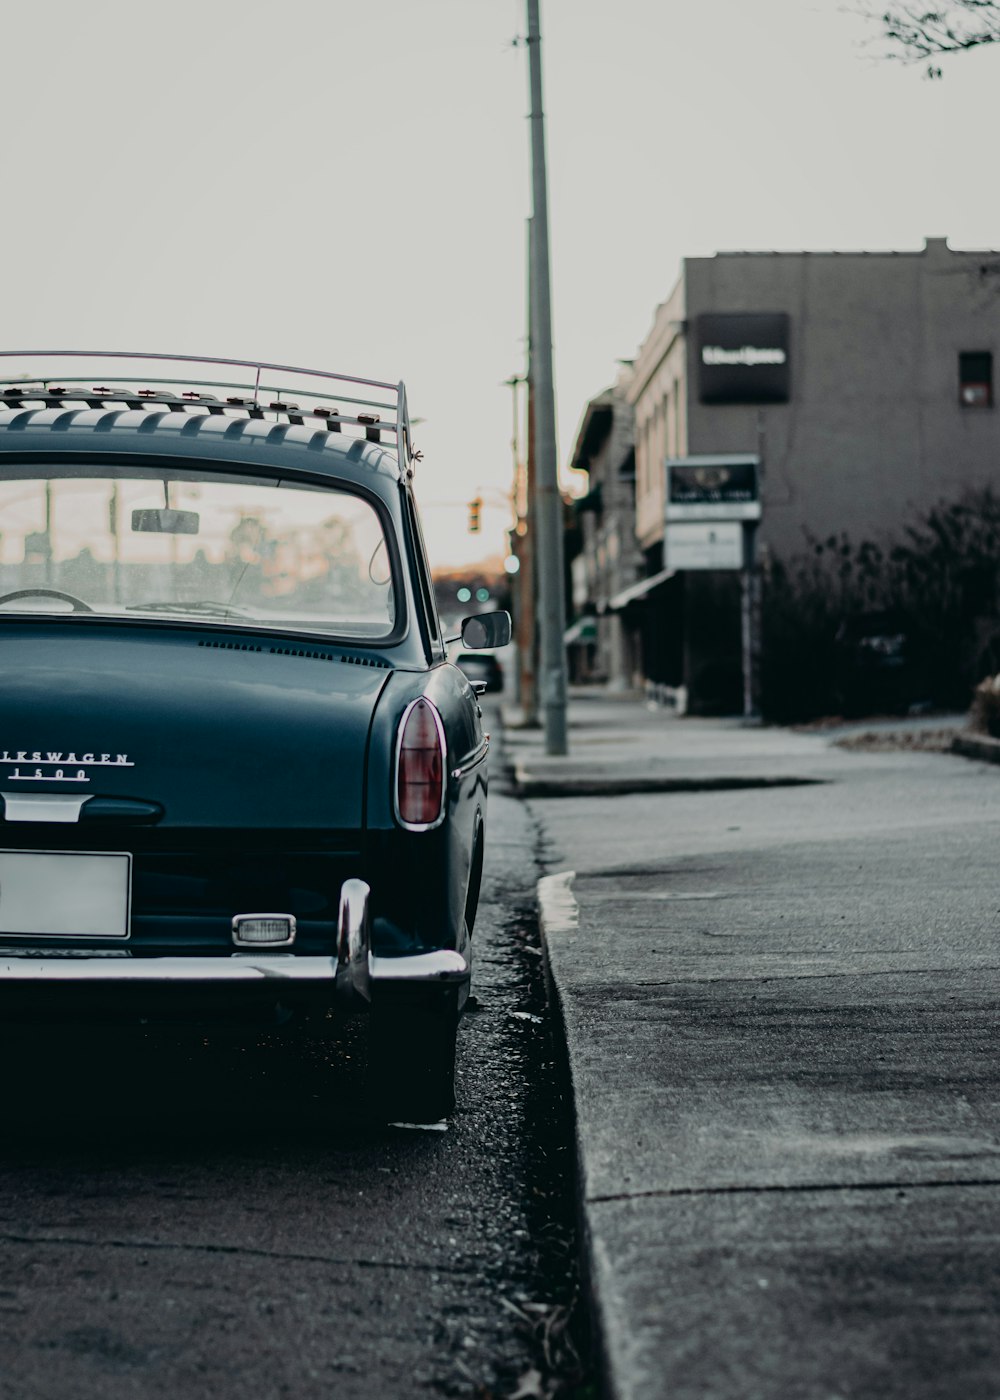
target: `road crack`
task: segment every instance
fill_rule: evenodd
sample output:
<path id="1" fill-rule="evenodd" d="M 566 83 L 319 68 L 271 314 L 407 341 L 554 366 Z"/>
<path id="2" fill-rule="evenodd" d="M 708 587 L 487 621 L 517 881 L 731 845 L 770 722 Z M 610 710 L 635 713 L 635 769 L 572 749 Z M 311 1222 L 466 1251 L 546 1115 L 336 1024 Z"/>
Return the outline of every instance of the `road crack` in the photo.
<path id="1" fill-rule="evenodd" d="M 623 1202 L 632 1200 L 779 1194 L 839 1193 L 851 1191 L 911 1191 L 966 1187 L 992 1188 L 1000 1187 L 1000 1178 L 966 1178 L 929 1181 L 894 1180 L 852 1183 L 806 1183 L 705 1187 L 683 1187 L 587 1196 L 587 1205 L 595 1205 Z"/>
<path id="2" fill-rule="evenodd" d="M 287 1251 L 279 1251 L 247 1246 L 205 1243 L 109 1239 L 104 1240 L 67 1236 L 38 1236 L 0 1233 L 1 1244 L 106 1249 L 141 1252 L 194 1253 L 263 1259 L 285 1262 L 322 1264 L 333 1267 L 381 1269 L 455 1275 L 475 1275 L 477 1268 L 450 1264 L 343 1257 Z"/>
<path id="3" fill-rule="evenodd" d="M 835 980 L 918 977 L 1000 971 L 1000 963 L 991 962 L 964 966 L 867 970 L 863 967 L 856 971 L 795 972 L 781 971 L 744 974 L 725 972 L 711 976 L 674 977 L 663 979 L 647 979 L 633 978 L 627 987 L 608 988 L 603 984 L 572 987 L 568 991 L 576 998 L 600 997 L 604 1001 L 610 999 L 627 1000 L 634 989 L 648 989 L 736 984 L 740 985 Z"/>

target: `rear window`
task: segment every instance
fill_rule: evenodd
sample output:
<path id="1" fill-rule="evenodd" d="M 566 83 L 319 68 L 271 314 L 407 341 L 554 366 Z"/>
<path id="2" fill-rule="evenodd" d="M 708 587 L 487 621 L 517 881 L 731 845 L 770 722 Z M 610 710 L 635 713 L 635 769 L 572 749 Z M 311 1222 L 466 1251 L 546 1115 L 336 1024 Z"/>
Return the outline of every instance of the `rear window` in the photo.
<path id="1" fill-rule="evenodd" d="M 223 476 L 190 468 L 99 472 L 91 468 L 78 475 L 57 466 L 17 470 L 23 474 L 0 481 L 0 613 L 63 614 L 88 611 L 106 616 L 189 618 L 207 624 L 245 621 L 270 629 L 329 633 L 352 639 L 378 639 L 390 635 L 396 622 L 391 556 L 378 512 L 366 499 L 347 491 L 284 480 Z"/>

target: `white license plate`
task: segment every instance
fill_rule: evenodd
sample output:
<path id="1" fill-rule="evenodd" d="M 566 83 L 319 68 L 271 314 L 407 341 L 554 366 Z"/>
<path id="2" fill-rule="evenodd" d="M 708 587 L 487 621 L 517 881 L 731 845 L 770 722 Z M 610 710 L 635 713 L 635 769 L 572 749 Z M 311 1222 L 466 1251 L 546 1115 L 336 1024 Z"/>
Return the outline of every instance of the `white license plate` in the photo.
<path id="1" fill-rule="evenodd" d="M 127 938 L 129 934 L 131 855 L 127 853 L 87 853 L 0 851 L 0 934 L 30 936 Z"/>

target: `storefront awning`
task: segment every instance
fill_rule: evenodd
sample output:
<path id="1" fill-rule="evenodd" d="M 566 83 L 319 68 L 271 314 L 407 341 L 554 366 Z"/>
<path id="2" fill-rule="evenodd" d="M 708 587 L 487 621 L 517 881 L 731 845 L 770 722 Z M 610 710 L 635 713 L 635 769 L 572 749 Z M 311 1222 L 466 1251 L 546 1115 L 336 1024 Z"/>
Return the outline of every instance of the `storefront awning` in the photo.
<path id="1" fill-rule="evenodd" d="M 585 616 L 573 623 L 564 633 L 564 644 L 568 645 L 594 643 L 597 639 L 597 627 L 596 620 L 591 616 Z"/>
<path id="2" fill-rule="evenodd" d="M 651 591 L 674 576 L 674 569 L 665 569 L 644 579 L 612 596 L 607 604 L 607 611 L 618 611 L 633 603 L 645 598 Z"/>

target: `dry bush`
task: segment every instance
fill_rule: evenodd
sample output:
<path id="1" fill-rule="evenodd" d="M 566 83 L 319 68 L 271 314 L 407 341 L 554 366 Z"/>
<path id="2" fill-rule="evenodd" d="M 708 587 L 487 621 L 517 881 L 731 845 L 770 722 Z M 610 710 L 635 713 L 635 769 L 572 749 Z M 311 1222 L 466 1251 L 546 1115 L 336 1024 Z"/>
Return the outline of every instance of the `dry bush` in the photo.
<path id="1" fill-rule="evenodd" d="M 1000 739 L 1000 674 L 985 677 L 975 688 L 969 718 L 970 727 L 976 731 Z"/>
<path id="2" fill-rule="evenodd" d="M 822 540 L 809 536 L 804 554 L 775 564 L 765 585 L 763 621 L 763 707 L 767 718 L 787 722 L 838 712 L 838 629 L 847 619 L 876 612 L 891 613 L 906 636 L 914 674 L 912 700 L 928 700 L 939 706 L 963 708 L 981 677 L 1000 671 L 1000 496 L 988 489 L 968 493 L 953 502 L 940 501 L 892 540 L 854 543 L 843 533 Z"/>

